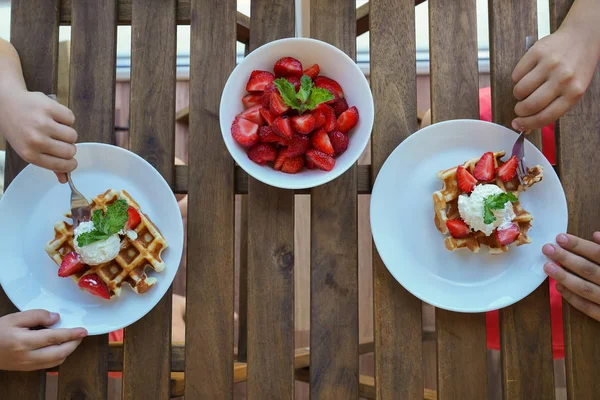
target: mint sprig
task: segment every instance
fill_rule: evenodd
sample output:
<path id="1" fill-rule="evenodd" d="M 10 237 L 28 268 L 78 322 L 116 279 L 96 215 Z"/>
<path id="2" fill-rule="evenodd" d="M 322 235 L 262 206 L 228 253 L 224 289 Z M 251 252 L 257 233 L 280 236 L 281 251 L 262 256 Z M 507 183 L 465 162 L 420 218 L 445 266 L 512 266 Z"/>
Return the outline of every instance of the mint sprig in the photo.
<path id="1" fill-rule="evenodd" d="M 484 224 L 490 224 L 497 220 L 492 211 L 493 210 L 498 210 L 503 208 L 507 202 L 518 202 L 518 198 L 512 193 L 508 192 L 509 193 L 500 193 L 486 197 L 484 200 Z"/>
<path id="2" fill-rule="evenodd" d="M 100 210 L 95 210 L 92 216 L 92 221 L 94 225 L 94 230 L 89 232 L 85 232 L 77 237 L 77 243 L 79 247 L 82 247 L 98 241 L 105 240 L 117 233 L 124 227 L 128 219 L 128 203 L 124 200 L 120 199 L 107 207 L 106 213 L 104 213 Z"/>
<path id="3" fill-rule="evenodd" d="M 297 94 L 295 88 L 286 78 L 279 78 L 274 81 L 274 83 L 285 104 L 289 107 L 296 110 L 301 114 L 308 110 L 312 110 L 320 104 L 335 99 L 332 93 L 325 89 L 314 86 L 314 83 L 309 76 L 304 75 L 301 79 L 301 86 Z"/>

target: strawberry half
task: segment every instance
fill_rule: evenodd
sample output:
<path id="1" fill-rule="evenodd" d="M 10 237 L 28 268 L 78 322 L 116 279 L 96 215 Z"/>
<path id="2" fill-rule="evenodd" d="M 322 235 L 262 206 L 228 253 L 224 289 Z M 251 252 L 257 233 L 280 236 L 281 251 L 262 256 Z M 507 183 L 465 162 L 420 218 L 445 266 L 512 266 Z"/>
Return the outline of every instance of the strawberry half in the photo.
<path id="1" fill-rule="evenodd" d="M 260 108 L 259 111 L 263 119 L 268 125 L 272 125 L 276 117 L 270 112 L 268 108 L 264 108 L 264 106 Z"/>
<path id="2" fill-rule="evenodd" d="M 293 85 L 296 91 L 297 92 L 298 92 L 301 86 L 301 82 L 299 77 L 295 76 L 287 76 L 286 79 L 289 82 Z"/>
<path id="3" fill-rule="evenodd" d="M 58 271 L 58 277 L 68 277 L 85 269 L 86 266 L 81 259 L 80 255 L 76 252 L 72 251 L 65 256 L 62 261 Z"/>
<path id="4" fill-rule="evenodd" d="M 290 119 L 286 117 L 279 117 L 274 120 L 272 127 L 275 133 L 286 139 L 291 139 L 293 136 L 293 131 L 291 126 Z"/>
<path id="5" fill-rule="evenodd" d="M 274 83 L 275 82 L 270 82 L 265 88 L 263 92 L 263 107 L 264 109 L 268 109 L 270 108 L 271 94 L 274 92 L 278 91 Z"/>
<path id="6" fill-rule="evenodd" d="M 248 94 L 242 98 L 242 102 L 245 108 L 249 108 L 253 106 L 262 104 L 263 102 L 263 96 L 260 94 Z"/>
<path id="7" fill-rule="evenodd" d="M 89 274 L 84 276 L 78 281 L 78 287 L 96 296 L 106 299 L 110 299 L 110 294 L 108 289 L 104 281 L 96 274 Z"/>
<path id="8" fill-rule="evenodd" d="M 500 179 L 504 182 L 508 182 L 514 178 L 517 174 L 518 160 L 516 156 L 512 156 L 508 161 L 503 164 L 498 168 L 497 167 L 496 173 Z"/>
<path id="9" fill-rule="evenodd" d="M 312 111 L 312 114 L 315 118 L 315 128 L 321 128 L 327 121 L 327 115 L 326 111 L 322 108 L 318 106 Z"/>
<path id="10" fill-rule="evenodd" d="M 285 140 L 280 136 L 274 132 L 271 126 L 264 126 L 259 129 L 258 135 L 259 139 L 259 142 L 264 143 L 273 143 L 284 144 Z"/>
<path id="11" fill-rule="evenodd" d="M 139 213 L 138 210 L 131 206 L 129 206 L 127 211 L 128 213 L 128 219 L 125 225 L 125 229 L 128 230 L 132 230 L 136 228 L 139 224 L 141 222 L 141 218 Z"/>
<path id="12" fill-rule="evenodd" d="M 338 117 L 349 108 L 347 102 L 344 98 L 340 98 L 340 99 L 331 104 L 331 106 L 334 110 L 336 117 Z"/>
<path id="13" fill-rule="evenodd" d="M 254 70 L 251 74 L 246 86 L 246 90 L 249 92 L 258 92 L 263 91 L 268 84 L 274 81 L 275 78 L 272 73 L 266 71 Z"/>
<path id="14" fill-rule="evenodd" d="M 457 179 L 458 186 L 461 191 L 467 193 L 471 193 L 477 184 L 477 180 L 468 171 L 468 170 L 461 165 L 457 167 L 456 175 Z"/>
<path id="15" fill-rule="evenodd" d="M 335 159 L 322 152 L 315 149 L 310 149 L 306 154 L 307 164 L 312 163 L 318 168 L 325 171 L 331 171 L 334 167 L 336 162 Z"/>
<path id="16" fill-rule="evenodd" d="M 315 128 L 316 121 L 314 116 L 308 113 L 302 115 L 296 116 L 291 119 L 292 128 L 297 132 L 306 135 L 312 132 Z"/>
<path id="17" fill-rule="evenodd" d="M 294 76 L 298 78 L 302 78 L 303 70 L 301 62 L 294 58 L 290 57 L 283 57 L 276 62 L 274 66 L 274 72 L 276 77 L 281 77 Z"/>
<path id="18" fill-rule="evenodd" d="M 336 127 L 337 123 L 334 110 L 327 104 L 321 103 L 316 107 L 313 115 L 315 115 L 315 127 L 322 127 L 328 132 L 333 131 Z M 320 124 L 322 116 L 324 116 L 324 123 Z M 317 115 L 318 113 L 322 113 L 322 115 Z"/>
<path id="19" fill-rule="evenodd" d="M 283 165 L 283 164 L 287 158 L 286 155 L 286 149 L 280 149 L 278 153 L 274 162 L 273 168 L 278 171 L 280 171 Z"/>
<path id="20" fill-rule="evenodd" d="M 494 154 L 491 152 L 485 152 L 482 156 L 478 162 L 477 162 L 473 171 L 473 175 L 478 181 L 488 182 L 492 181 L 495 177 Z"/>
<path id="21" fill-rule="evenodd" d="M 320 151 L 332 157 L 335 153 L 334 149 L 332 145 L 329 137 L 327 133 L 324 129 L 318 129 L 312 136 L 312 144 L 315 149 Z"/>
<path id="22" fill-rule="evenodd" d="M 344 93 L 340 85 L 334 80 L 330 78 L 323 76 L 318 76 L 313 80 L 316 87 L 324 88 L 333 94 L 335 98 L 332 102 L 341 98 L 345 98 Z"/>
<path id="23" fill-rule="evenodd" d="M 347 150 L 349 143 L 348 137 L 340 131 L 334 131 L 329 134 L 330 140 L 336 155 L 338 156 L 342 154 Z"/>
<path id="24" fill-rule="evenodd" d="M 469 226 L 461 219 L 451 219 L 446 222 L 446 225 L 452 237 L 459 239 L 469 236 L 471 230 Z"/>
<path id="25" fill-rule="evenodd" d="M 249 159 L 259 164 L 263 165 L 270 161 L 274 161 L 277 154 L 275 149 L 272 145 L 260 143 L 249 149 L 248 154 Z"/>
<path id="26" fill-rule="evenodd" d="M 288 147 L 285 153 L 285 157 L 294 157 L 298 156 L 303 155 L 307 152 L 310 147 L 310 140 L 308 136 L 300 135 L 296 135 L 288 141 Z"/>
<path id="27" fill-rule="evenodd" d="M 289 108 L 285 103 L 278 91 L 271 93 L 270 107 L 270 111 L 273 115 L 278 116 L 284 113 L 289 110 Z"/>
<path id="28" fill-rule="evenodd" d="M 507 228 L 503 229 L 498 228 L 495 233 L 496 239 L 500 245 L 508 245 L 514 242 L 518 238 L 520 234 L 520 230 L 517 224 L 511 223 Z"/>
<path id="29" fill-rule="evenodd" d="M 260 126 L 262 126 L 264 123 L 263 119 L 261 115 L 260 110 L 262 109 L 262 105 L 256 105 L 251 107 L 239 114 L 239 117 L 241 117 L 255 123 L 256 124 Z"/>
<path id="30" fill-rule="evenodd" d="M 303 155 L 298 156 L 292 157 L 287 158 L 283 163 L 281 170 L 283 172 L 291 174 L 295 174 L 299 172 L 303 169 L 305 163 Z"/>
<path id="31" fill-rule="evenodd" d="M 340 115 L 337 120 L 337 129 L 344 133 L 346 133 L 356 125 L 359 119 L 358 109 L 354 106 L 351 107 Z"/>
<path id="32" fill-rule="evenodd" d="M 318 64 L 315 64 L 310 67 L 304 70 L 303 75 L 307 75 L 308 76 L 313 80 L 318 76 L 320 72 L 320 68 Z"/>
<path id="33" fill-rule="evenodd" d="M 236 117 L 233 122 L 231 127 L 231 131 L 233 139 L 240 144 L 246 147 L 250 147 L 257 143 L 258 139 L 258 125 L 250 121 L 240 117 Z"/>

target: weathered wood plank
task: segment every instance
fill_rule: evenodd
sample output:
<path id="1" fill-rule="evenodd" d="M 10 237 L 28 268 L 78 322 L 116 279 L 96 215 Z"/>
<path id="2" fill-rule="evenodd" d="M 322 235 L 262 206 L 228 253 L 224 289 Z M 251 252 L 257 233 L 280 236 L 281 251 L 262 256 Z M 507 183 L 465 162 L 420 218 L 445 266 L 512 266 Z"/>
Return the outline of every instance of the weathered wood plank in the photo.
<path id="1" fill-rule="evenodd" d="M 248 328 L 248 399 L 293 399 L 294 395 L 294 197 L 293 191 L 273 188 L 249 176 L 248 181 L 248 260 L 247 292 L 248 310 L 247 320 Z M 251 9 L 250 52 L 270 41 L 286 37 L 293 37 L 295 33 L 295 5 L 293 0 L 252 0 Z"/>
<path id="2" fill-rule="evenodd" d="M 395 1 L 372 1 L 370 5 L 371 75 L 371 84 L 375 106 L 375 117 L 372 141 L 372 183 L 390 153 L 407 137 L 416 130 L 416 75 L 414 0 Z M 376 394 L 378 399 L 419 398 L 423 392 L 421 324 L 421 302 L 398 284 L 389 272 L 373 246 L 374 311 L 375 319 L 375 364 Z"/>
<path id="3" fill-rule="evenodd" d="M 71 43 L 69 89 L 69 103 L 76 117 L 75 126 L 80 142 L 93 142 L 112 143 L 114 131 L 114 115 L 116 60 L 116 14 L 117 4 L 115 0 L 104 0 L 89 4 L 82 0 L 73 0 L 73 12 L 72 39 Z M 81 396 L 88 398 L 106 398 L 108 382 L 107 378 L 108 360 L 108 335 L 100 335 L 86 338 L 75 352 L 59 369 L 58 394 L 59 399 L 69 399 Z"/>
<path id="4" fill-rule="evenodd" d="M 25 80 L 28 90 L 49 93 L 55 93 L 57 86 L 58 36 L 58 18 L 57 1 L 48 1 L 41 3 L 35 0 L 14 0 L 11 5 L 11 42 L 19 54 Z M 32 399 L 43 399 L 45 391 L 45 372 L 34 372 L 20 373 L 0 371 L 0 390 L 3 397 L 28 400 Z M 5 188 L 27 164 L 6 144 Z M 0 315 L 4 315 L 18 311 L 0 287 Z"/>
<path id="5" fill-rule="evenodd" d="M 501 347 L 503 366 L 503 393 L 505 399 L 522 398 L 554 398 L 555 393 L 550 324 L 549 295 L 547 280 L 529 296 L 514 305 L 500 311 Z M 512 71 L 525 52 L 525 37 L 530 36 L 537 37 L 536 0 L 512 0 L 510 1 L 491 1 L 489 6 L 490 20 L 491 77 L 492 87 L 492 109 L 494 122 L 509 127 L 515 116 L 514 111 L 516 100 L 512 93 L 514 86 L 511 77 Z M 539 133 L 527 138 L 539 147 L 541 143 Z"/>
<path id="6" fill-rule="evenodd" d="M 192 399 L 231 399 L 233 395 L 233 346 L 234 268 L 234 164 L 219 134 L 219 112 L 220 96 L 228 77 L 235 65 L 235 32 L 236 2 L 232 0 L 215 1 L 205 0 L 193 0 L 191 23 L 190 108 L 189 164 L 189 208 L 196 211 L 188 215 L 187 309 L 186 322 L 186 370 L 185 397 Z"/>
<path id="7" fill-rule="evenodd" d="M 358 346 L 358 282 L 356 166 L 332 182 L 313 189 L 311 199 L 311 334 L 310 338 L 311 348 L 310 389 L 312 399 L 347 399 L 358 398 L 358 379 L 359 369 Z M 356 13 L 355 2 L 351 0 L 334 0 L 328 1 L 312 0 L 310 5 L 311 19 L 311 37 L 333 44 L 353 58 L 356 56 Z"/>
<path id="8" fill-rule="evenodd" d="M 429 0 L 430 27 L 431 81 L 432 122 L 463 118 L 470 119 L 479 119 L 478 80 L 478 61 L 476 0 Z M 474 314 L 456 313 L 436 308 L 437 356 L 437 377 L 439 398 L 487 398 L 487 371 L 485 314 Z M 459 371 L 473 378 L 468 380 L 459 378 L 457 366 L 461 366 Z"/>
<path id="9" fill-rule="evenodd" d="M 600 209 L 598 205 L 599 192 L 597 187 L 590 182 L 600 182 L 600 158 L 597 150 L 600 146 L 600 114 L 597 109 L 600 99 L 600 67 L 598 67 L 586 94 L 577 105 L 560 119 L 558 134 L 559 173 L 566 195 L 569 208 L 569 233 L 585 238 L 589 240 L 594 232 L 600 230 Z M 592 319 L 563 301 L 567 384 L 568 399 L 595 399 L 600 391 L 600 381 L 597 374 L 600 357 L 600 346 L 597 341 L 600 336 L 600 323 Z M 550 11 L 552 32 L 560 26 L 574 0 L 552 0 Z"/>
<path id="10" fill-rule="evenodd" d="M 176 0 L 133 0 L 132 5 L 132 34 L 131 111 L 130 149 L 137 153 L 149 162 L 158 170 L 168 183 L 172 185 L 174 180 L 174 145 L 176 46 Z M 170 288 L 165 295 L 152 311 L 135 324 L 125 329 L 124 348 L 123 394 L 124 398 L 168 398 L 170 391 L 170 357 L 172 296 Z M 148 340 L 150 334 L 153 340 Z"/>

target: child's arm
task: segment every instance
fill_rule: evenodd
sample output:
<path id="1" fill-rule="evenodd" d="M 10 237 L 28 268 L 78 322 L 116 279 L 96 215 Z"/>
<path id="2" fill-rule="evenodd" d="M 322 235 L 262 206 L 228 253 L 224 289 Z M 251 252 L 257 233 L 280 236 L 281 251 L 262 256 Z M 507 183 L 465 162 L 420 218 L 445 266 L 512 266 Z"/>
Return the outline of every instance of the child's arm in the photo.
<path id="1" fill-rule="evenodd" d="M 75 143 L 77 139 L 77 133 L 70 126 L 74 121 L 74 115 L 69 109 L 52 100 L 42 93 L 28 92 L 23 77 L 20 61 L 17 52 L 11 44 L 0 38 L 0 132 L 14 149 L 25 161 L 56 172 L 61 182 L 66 182 L 65 172 L 70 172 L 76 168 L 77 163 L 74 157 L 76 150 Z"/>
<path id="2" fill-rule="evenodd" d="M 554 122 L 574 106 L 583 95 L 590 83 L 600 57 L 600 0 L 575 0 L 564 21 L 556 32 L 540 40 L 524 55 L 513 71 L 512 78 L 516 84 L 513 92 L 518 101 L 515 110 L 517 117 L 512 124 L 514 129 L 521 131 L 540 128 Z"/>

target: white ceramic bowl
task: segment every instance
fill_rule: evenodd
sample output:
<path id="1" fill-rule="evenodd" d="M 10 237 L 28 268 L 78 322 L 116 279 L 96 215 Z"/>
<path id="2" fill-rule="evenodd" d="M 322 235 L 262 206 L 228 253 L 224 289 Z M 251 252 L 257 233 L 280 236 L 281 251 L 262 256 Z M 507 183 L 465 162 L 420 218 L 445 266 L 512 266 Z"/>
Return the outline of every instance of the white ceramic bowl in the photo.
<path id="1" fill-rule="evenodd" d="M 272 186 L 288 189 L 305 189 L 324 184 L 340 176 L 356 162 L 367 145 L 372 130 L 374 109 L 372 95 L 366 78 L 354 61 L 339 49 L 322 41 L 304 38 L 290 38 L 271 42 L 262 46 L 251 53 L 240 62 L 229 77 L 222 94 L 220 106 L 220 122 L 222 135 L 229 152 L 242 169 L 256 179 Z M 349 146 L 345 153 L 337 158 L 335 167 L 331 171 L 311 170 L 306 169 L 297 174 L 287 174 L 273 169 L 271 165 L 262 166 L 250 160 L 244 147 L 235 142 L 231 134 L 231 125 L 236 115 L 244 110 L 241 99 L 247 93 L 245 87 L 252 70 L 265 70 L 271 72 L 276 61 L 285 56 L 294 57 L 302 63 L 304 69 L 316 63 L 320 66 L 320 74 L 334 79 L 341 85 L 349 106 L 356 106 L 359 113 L 359 122 L 349 133 Z"/>

